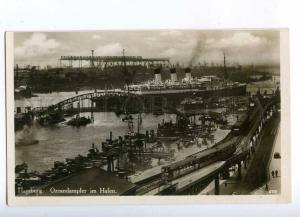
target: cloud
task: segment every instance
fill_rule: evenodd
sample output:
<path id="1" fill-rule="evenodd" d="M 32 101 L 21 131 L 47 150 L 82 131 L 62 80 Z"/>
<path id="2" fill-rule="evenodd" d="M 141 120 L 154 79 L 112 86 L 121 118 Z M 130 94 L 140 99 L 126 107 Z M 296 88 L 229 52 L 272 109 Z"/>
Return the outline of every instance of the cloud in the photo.
<path id="1" fill-rule="evenodd" d="M 267 42 L 267 39 L 263 37 L 256 36 L 249 32 L 236 32 L 230 37 L 222 38 L 218 40 L 212 38 L 207 40 L 206 43 L 209 48 L 215 48 L 224 49 L 234 47 L 256 47 L 261 45 Z"/>
<path id="2" fill-rule="evenodd" d="M 182 36 L 183 33 L 181 31 L 173 30 L 169 30 L 167 31 L 163 31 L 159 34 L 162 36 L 171 37 L 178 37 Z"/>
<path id="3" fill-rule="evenodd" d="M 96 40 L 100 40 L 102 37 L 101 36 L 97 34 L 93 34 L 92 37 L 92 39 Z"/>
<path id="4" fill-rule="evenodd" d="M 274 43 L 271 39 L 264 35 L 258 35 L 254 32 L 239 31 L 231 34 L 222 34 L 222 33 L 209 36 L 198 37 L 199 39 L 197 44 L 194 48 L 192 56 L 190 60 L 190 64 L 194 64 L 200 61 L 222 63 L 223 59 L 223 52 L 225 52 L 228 64 L 253 64 L 251 63 L 262 64 L 275 63 L 279 61 L 278 48 L 279 43 Z"/>
<path id="5" fill-rule="evenodd" d="M 189 62 L 192 57 L 194 54 L 194 50 L 197 45 L 197 40 L 195 39 L 189 39 L 187 40 L 173 40 L 172 43 L 168 43 L 162 51 L 161 54 L 164 57 L 169 57 L 171 60 L 171 62 Z"/>
<path id="6" fill-rule="evenodd" d="M 245 30 L 223 31 L 202 31 L 164 30 L 162 31 L 114 31 L 70 33 L 17 33 L 15 39 L 15 61 L 20 64 L 58 64 L 57 60 L 60 56 L 67 55 L 90 55 L 90 50 L 95 50 L 95 55 L 122 55 L 123 47 L 125 50 L 125 55 L 133 55 L 147 57 L 166 57 L 170 58 L 171 63 L 196 64 L 206 62 L 214 62 L 221 65 L 223 58 L 223 52 L 225 52 L 228 65 L 235 63 L 244 64 L 279 63 L 279 36 L 278 31 L 249 31 Z"/>
<path id="7" fill-rule="evenodd" d="M 64 47 L 56 39 L 48 38 L 46 34 L 42 33 L 33 33 L 28 39 L 23 42 L 21 46 L 15 48 L 15 54 L 17 58 L 23 58 L 34 57 L 43 56 L 55 53 L 57 52 L 57 49 Z"/>
<path id="8" fill-rule="evenodd" d="M 169 48 L 165 50 L 161 53 L 165 56 L 174 56 L 178 54 L 178 50 L 174 48 Z"/>
<path id="9" fill-rule="evenodd" d="M 122 55 L 123 46 L 119 43 L 111 43 L 104 45 L 100 46 L 95 49 L 95 53 L 97 56 L 101 56 L 118 55 Z"/>

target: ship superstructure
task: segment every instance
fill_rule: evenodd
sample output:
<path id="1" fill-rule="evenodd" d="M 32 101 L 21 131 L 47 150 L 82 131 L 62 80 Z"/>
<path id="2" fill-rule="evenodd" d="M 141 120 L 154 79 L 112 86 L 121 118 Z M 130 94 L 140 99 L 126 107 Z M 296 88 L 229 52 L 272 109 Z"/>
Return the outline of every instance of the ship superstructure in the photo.
<path id="1" fill-rule="evenodd" d="M 241 83 L 237 82 L 233 82 L 228 80 L 222 79 L 216 76 L 210 75 L 212 76 L 203 76 L 199 78 L 192 77 L 190 68 L 185 68 L 185 76 L 182 80 L 178 80 L 175 67 L 170 69 L 170 78 L 162 82 L 161 75 L 161 68 L 156 68 L 154 72 L 155 77 L 154 80 L 148 81 L 143 83 L 137 84 L 126 85 L 125 89 L 136 93 L 145 94 L 149 93 L 149 94 L 157 92 L 165 92 L 167 93 L 175 90 L 179 92 L 204 92 L 202 93 L 209 92 L 231 90 L 236 90 L 239 92 L 246 92 L 246 84 Z M 235 95 L 234 91 L 232 95 Z"/>

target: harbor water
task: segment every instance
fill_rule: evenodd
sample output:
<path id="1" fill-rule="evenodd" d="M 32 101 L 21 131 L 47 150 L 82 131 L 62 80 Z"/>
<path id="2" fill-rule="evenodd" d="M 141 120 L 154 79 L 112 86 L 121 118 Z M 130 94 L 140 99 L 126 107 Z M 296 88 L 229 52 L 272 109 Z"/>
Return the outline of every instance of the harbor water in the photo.
<path id="1" fill-rule="evenodd" d="M 42 171 L 52 167 L 54 161 L 62 161 L 66 158 L 73 158 L 79 154 L 86 155 L 91 147 L 93 142 L 100 151 L 102 142 L 109 138 L 110 131 L 113 131 L 113 138 L 117 138 L 126 134 L 128 131 L 127 123 L 122 121 L 122 116 L 118 117 L 114 112 L 98 112 L 94 114 L 94 122 L 84 127 L 79 127 L 79 128 L 66 125 L 65 123 L 61 123 L 55 126 L 49 127 L 43 127 L 36 123 L 31 126 L 27 126 L 21 131 L 16 131 L 16 162 L 17 164 L 25 162 L 28 164 L 31 170 Z M 143 121 L 140 127 L 142 133 L 148 130 L 156 129 L 158 124 L 162 119 L 169 120 L 173 119 L 175 122 L 175 115 L 166 114 L 164 115 L 156 116 L 149 114 L 142 114 L 142 119 Z M 87 116 L 91 114 L 82 113 L 82 116 Z M 137 127 L 137 122 L 134 122 L 135 131 Z M 34 143 L 33 141 L 38 141 L 38 143 Z M 134 114 L 132 118 L 136 118 Z"/>

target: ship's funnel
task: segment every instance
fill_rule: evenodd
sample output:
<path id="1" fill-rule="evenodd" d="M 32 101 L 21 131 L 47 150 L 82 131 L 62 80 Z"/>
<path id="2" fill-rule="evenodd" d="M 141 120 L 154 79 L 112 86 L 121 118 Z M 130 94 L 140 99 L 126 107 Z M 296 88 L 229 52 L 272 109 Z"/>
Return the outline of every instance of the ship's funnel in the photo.
<path id="1" fill-rule="evenodd" d="M 175 70 L 175 68 L 171 68 L 170 71 L 171 76 L 171 80 L 174 84 L 177 80 L 176 68 Z"/>
<path id="2" fill-rule="evenodd" d="M 161 69 L 160 68 L 156 68 L 154 71 L 155 78 L 155 82 L 160 83 L 162 82 L 161 71 Z"/>
<path id="3" fill-rule="evenodd" d="M 191 80 L 192 78 L 191 73 L 191 69 L 189 68 L 185 68 L 185 76 L 186 80 Z"/>

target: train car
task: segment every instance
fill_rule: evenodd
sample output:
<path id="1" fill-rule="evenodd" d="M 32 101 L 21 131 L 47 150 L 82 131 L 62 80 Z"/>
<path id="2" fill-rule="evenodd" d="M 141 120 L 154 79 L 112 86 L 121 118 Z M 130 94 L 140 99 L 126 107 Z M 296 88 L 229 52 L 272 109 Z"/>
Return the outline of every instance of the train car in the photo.
<path id="1" fill-rule="evenodd" d="M 162 168 L 162 179 L 165 180 L 170 181 L 177 178 L 206 166 L 217 161 L 222 161 L 228 159 L 236 150 L 236 146 L 239 137 L 233 137 L 227 141 L 221 142 L 213 147 L 197 153 L 193 155 L 189 156 L 182 160 L 163 167 Z"/>
<path id="2" fill-rule="evenodd" d="M 248 114 L 244 114 L 242 115 L 241 115 L 233 126 L 232 125 L 231 131 L 233 134 L 234 135 L 238 135 L 242 134 L 247 127 L 249 123 L 249 116 Z"/>

